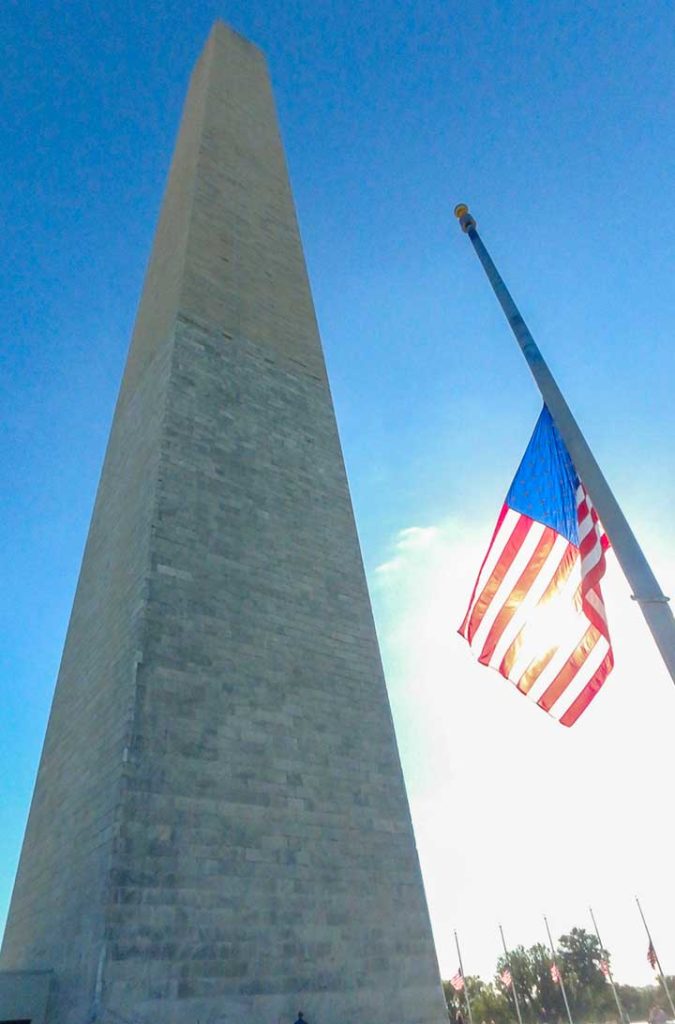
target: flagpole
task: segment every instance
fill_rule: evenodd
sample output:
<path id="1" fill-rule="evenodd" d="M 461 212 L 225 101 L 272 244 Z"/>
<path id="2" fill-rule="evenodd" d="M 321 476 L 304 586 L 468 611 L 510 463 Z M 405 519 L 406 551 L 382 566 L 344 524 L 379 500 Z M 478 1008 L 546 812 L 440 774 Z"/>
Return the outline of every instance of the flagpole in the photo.
<path id="1" fill-rule="evenodd" d="M 607 966 L 608 976 L 612 990 L 619 1014 L 619 1024 L 623 1024 L 625 1020 L 624 1012 L 614 982 L 609 961 L 606 961 Z M 592 920 L 597 939 L 600 947 L 600 954 L 603 958 L 604 949 L 592 907 L 589 906 L 590 915 Z"/>
<path id="2" fill-rule="evenodd" d="M 636 539 L 538 347 L 476 229 L 476 221 L 463 203 L 454 208 L 461 227 L 469 237 L 526 360 L 544 401 L 568 450 L 579 477 L 582 481 L 598 514 L 633 593 L 632 598 L 638 603 L 671 677 L 675 683 L 675 620 L 668 604 L 669 598 L 664 595 Z"/>
<path id="3" fill-rule="evenodd" d="M 468 990 L 468 983 L 464 972 L 460 947 L 457 932 L 455 929 L 454 934 L 458 957 L 461 975 L 464 981 L 463 989 L 469 1018 L 469 1024 L 473 1024 L 472 1010 Z"/>
<path id="4" fill-rule="evenodd" d="M 552 955 L 553 961 L 558 977 L 558 981 L 563 997 L 569 1023 L 569 1024 L 573 1024 L 573 1022 L 565 988 L 562 974 L 557 965 L 557 961 L 553 942 L 547 918 L 544 914 L 544 919 Z"/>
<path id="5" fill-rule="evenodd" d="M 666 995 L 674 1018 L 675 1018 L 675 1009 L 662 967 L 657 953 L 642 909 L 638 898 L 636 895 L 635 898 L 649 942 L 650 946 L 654 953 L 662 984 Z"/>
<path id="6" fill-rule="evenodd" d="M 512 966 L 510 953 L 507 947 L 502 926 L 499 923 L 499 929 L 506 959 L 511 976 L 511 987 L 512 991 L 519 1024 L 523 1024 L 515 983 L 515 975 Z"/>

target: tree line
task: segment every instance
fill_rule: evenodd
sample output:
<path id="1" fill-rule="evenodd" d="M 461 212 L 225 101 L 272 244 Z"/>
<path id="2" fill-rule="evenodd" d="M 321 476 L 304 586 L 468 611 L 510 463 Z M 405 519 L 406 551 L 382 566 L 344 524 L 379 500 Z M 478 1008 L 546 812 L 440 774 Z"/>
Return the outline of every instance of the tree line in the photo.
<path id="1" fill-rule="evenodd" d="M 549 948 L 538 942 L 527 949 L 521 945 L 512 949 L 508 957 L 502 955 L 497 962 L 493 981 L 487 983 L 477 976 L 467 976 L 465 980 L 471 1005 L 474 1024 L 513 1024 L 517 1020 L 512 990 L 501 978 L 506 970 L 510 971 L 516 991 L 524 1024 L 568 1024 L 560 988 L 550 972 L 554 962 Z M 615 984 L 624 1013 L 624 1021 L 619 1022 L 619 1015 L 612 991 L 603 971 L 603 965 L 611 962 L 610 953 L 601 947 L 596 937 L 582 928 L 574 928 L 559 938 L 556 949 L 557 964 L 563 979 L 574 1023 L 615 1021 L 624 1024 L 628 1021 L 647 1021 L 654 1006 L 668 1007 L 660 984 L 643 987 Z M 467 1020 L 464 992 L 456 991 L 449 980 L 443 983 L 450 1020 Z M 675 984 L 675 978 L 668 977 L 668 985 Z"/>

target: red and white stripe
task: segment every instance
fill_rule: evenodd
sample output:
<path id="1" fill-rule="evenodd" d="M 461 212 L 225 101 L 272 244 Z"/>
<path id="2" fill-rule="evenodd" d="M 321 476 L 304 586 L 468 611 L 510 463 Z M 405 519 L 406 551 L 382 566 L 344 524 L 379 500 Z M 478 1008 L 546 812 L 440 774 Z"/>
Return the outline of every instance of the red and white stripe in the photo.
<path id="1" fill-rule="evenodd" d="M 512 976 L 510 970 L 507 968 L 501 972 L 500 979 L 505 987 L 511 987 L 512 983 Z"/>
<path id="2" fill-rule="evenodd" d="M 450 983 L 456 991 L 461 991 L 464 987 L 465 982 L 461 970 L 460 970 L 450 979 Z"/>
<path id="3" fill-rule="evenodd" d="M 464 636 L 480 663 L 496 669 L 518 689 L 564 725 L 571 726 L 595 696 L 614 664 L 600 584 L 605 568 L 605 553 L 610 544 L 582 484 L 576 493 L 580 545 L 576 546 L 550 528 L 504 505 L 478 577 L 466 615 L 459 632 Z"/>

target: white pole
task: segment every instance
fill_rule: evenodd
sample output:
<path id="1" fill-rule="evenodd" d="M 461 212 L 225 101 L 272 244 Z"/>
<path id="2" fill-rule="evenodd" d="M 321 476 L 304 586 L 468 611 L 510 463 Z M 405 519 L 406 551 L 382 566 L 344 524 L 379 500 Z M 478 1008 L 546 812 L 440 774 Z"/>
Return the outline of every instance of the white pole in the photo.
<path id="1" fill-rule="evenodd" d="M 506 944 L 503 929 L 500 923 L 499 929 L 506 959 L 511 978 L 511 987 L 512 991 L 519 1024 L 523 1024 L 519 1004 L 515 982 L 515 974 L 511 962 L 511 956 Z"/>
<path id="2" fill-rule="evenodd" d="M 630 586 L 671 676 L 675 683 L 675 620 L 664 595 L 635 537 L 597 463 L 554 378 L 515 303 L 476 230 L 476 222 L 463 203 L 454 208 L 462 229 L 469 237 L 526 360 L 544 401 L 568 450 L 579 477 L 583 483 L 596 510 Z"/>
<path id="3" fill-rule="evenodd" d="M 455 929 L 454 934 L 458 957 L 461 976 L 462 976 L 464 983 L 463 989 L 469 1018 L 469 1024 L 473 1024 L 473 1020 L 470 1000 L 468 990 L 468 983 L 464 972 L 460 947 L 457 932 Z"/>
<path id="4" fill-rule="evenodd" d="M 672 1012 L 673 1018 L 675 1018 L 675 1009 L 662 967 L 657 953 L 642 909 L 638 898 L 636 895 L 635 898 L 649 942 L 651 948 L 654 952 L 655 957 L 662 984 Z"/>
<path id="5" fill-rule="evenodd" d="M 624 1013 L 614 982 L 608 959 L 607 964 L 608 976 L 619 1014 L 619 1024 L 623 1024 L 626 1019 Z M 601 956 L 603 956 L 604 949 L 592 907 L 589 907 L 590 914 L 601 951 Z"/>
<path id="6" fill-rule="evenodd" d="M 547 932 L 553 960 L 553 963 L 556 969 L 559 984 L 563 997 L 569 1023 L 569 1024 L 573 1024 L 571 1013 L 564 984 L 562 973 L 558 968 L 555 950 L 548 922 L 546 917 L 544 914 L 544 919 Z"/>

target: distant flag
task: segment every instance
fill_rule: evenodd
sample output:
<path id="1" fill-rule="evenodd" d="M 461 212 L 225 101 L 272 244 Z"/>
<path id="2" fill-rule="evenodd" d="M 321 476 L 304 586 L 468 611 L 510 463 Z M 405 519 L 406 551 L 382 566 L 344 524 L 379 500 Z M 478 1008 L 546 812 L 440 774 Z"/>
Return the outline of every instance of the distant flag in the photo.
<path id="1" fill-rule="evenodd" d="M 544 406 L 502 509 L 460 630 L 481 664 L 492 667 L 565 726 L 571 726 L 595 696 L 613 667 L 613 656 L 600 586 L 609 542 L 548 409 Z"/>
<path id="2" fill-rule="evenodd" d="M 638 897 L 634 896 L 642 920 L 649 943 L 647 954 L 647 958 L 649 963 L 652 968 L 658 971 L 661 983 L 670 1007 L 671 1013 L 670 1020 L 675 1020 L 675 1003 L 671 995 L 667 979 L 663 972 L 659 959 L 654 946 L 647 922 Z"/>
<path id="3" fill-rule="evenodd" d="M 599 961 L 599 967 L 605 978 L 609 982 L 616 1005 L 618 1013 L 618 1022 L 624 1022 L 628 1019 L 625 1012 L 611 973 L 609 960 L 601 957 Z M 604 948 L 593 909 L 589 905 L 589 911 L 595 933 L 600 951 L 604 953 Z"/>
<path id="4" fill-rule="evenodd" d="M 509 968 L 510 956 L 505 937 L 503 927 L 499 924 L 499 928 L 500 936 L 506 960 L 506 965 L 500 976 L 501 980 L 505 987 L 511 991 L 518 1021 L 518 1024 L 523 1024 L 522 1016 L 516 987 L 513 982 L 513 977 Z"/>
<path id="5" fill-rule="evenodd" d="M 463 990 L 465 983 L 463 975 L 460 969 L 450 980 L 450 982 L 454 989 L 459 992 Z"/>
<path id="6" fill-rule="evenodd" d="M 573 1024 L 571 1011 L 562 976 L 557 966 L 554 944 L 548 920 L 544 914 L 544 921 L 552 957 L 552 962 L 550 968 L 550 972 L 553 982 L 558 984 L 560 989 L 566 1012 L 568 1024 Z"/>

